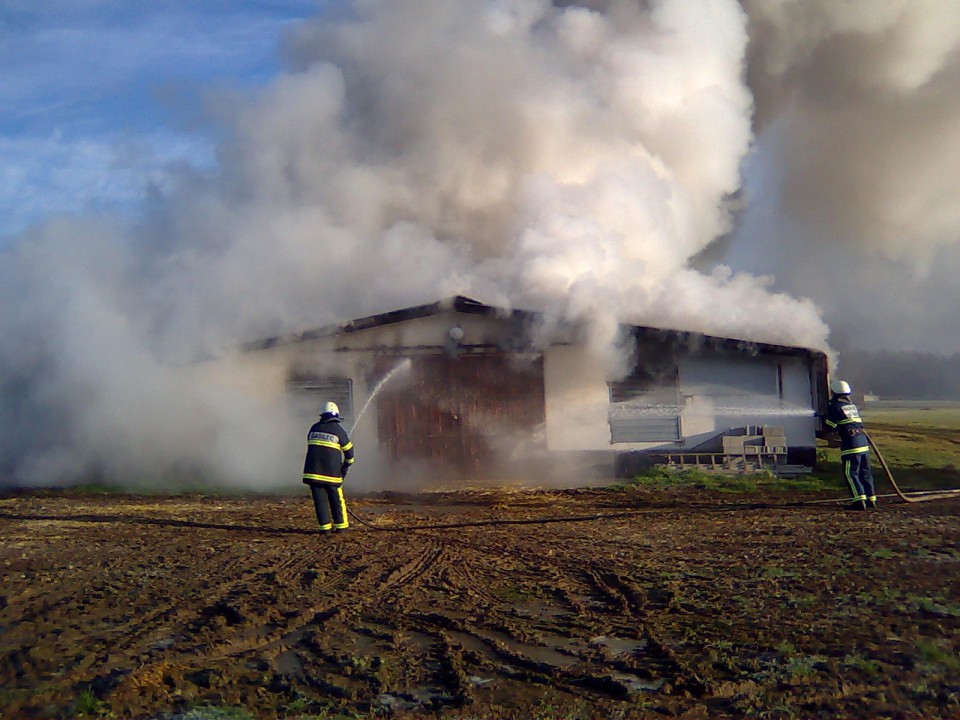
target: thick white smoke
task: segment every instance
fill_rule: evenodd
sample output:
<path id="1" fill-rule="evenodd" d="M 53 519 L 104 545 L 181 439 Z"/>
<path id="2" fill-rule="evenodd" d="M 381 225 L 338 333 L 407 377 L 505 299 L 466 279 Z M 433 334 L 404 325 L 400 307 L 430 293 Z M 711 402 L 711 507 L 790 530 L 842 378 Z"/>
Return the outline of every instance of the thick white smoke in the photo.
<path id="1" fill-rule="evenodd" d="M 960 329 L 956 315 L 960 292 L 955 273 L 960 267 L 960 123 L 960 3 L 950 0 L 742 0 L 750 18 L 749 81 L 757 103 L 758 142 L 747 174 L 751 205 L 738 230 L 731 263 L 756 272 L 774 272 L 784 288 L 815 297 L 824 308 L 837 346 L 957 352 Z"/>
<path id="2" fill-rule="evenodd" d="M 139 225 L 124 228 L 91 217 L 52 222 L 28 232 L 0 258 L 0 378 L 4 399 L 0 415 L 2 469 L 15 483 L 59 483 L 98 474 L 116 480 L 148 482 L 198 470 L 213 481 L 261 487 L 290 481 L 276 470 L 291 463 L 276 456 L 287 428 L 269 397 L 233 392 L 209 382 L 197 360 L 231 353 L 243 341 L 460 293 L 498 304 L 545 309 L 557 315 L 592 320 L 597 352 L 611 345 L 618 320 L 825 348 L 826 329 L 812 303 L 772 291 L 770 279 L 719 268 L 707 274 L 692 269 L 691 260 L 732 227 L 728 200 L 740 188 L 740 165 L 750 148 L 753 103 L 744 79 L 748 16 L 735 0 L 561 3 L 538 0 L 356 0 L 348 13 L 304 24 L 288 41 L 289 71 L 256 97 L 219 101 L 215 109 L 222 135 L 215 175 L 185 174 L 172 191 L 153 200 Z"/>

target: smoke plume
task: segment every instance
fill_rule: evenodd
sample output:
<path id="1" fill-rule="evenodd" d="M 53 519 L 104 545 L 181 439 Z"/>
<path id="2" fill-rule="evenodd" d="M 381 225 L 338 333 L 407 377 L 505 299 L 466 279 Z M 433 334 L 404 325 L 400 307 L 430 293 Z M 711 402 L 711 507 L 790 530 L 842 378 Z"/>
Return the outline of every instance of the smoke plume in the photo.
<path id="1" fill-rule="evenodd" d="M 741 189 L 741 165 L 751 149 L 754 100 L 745 78 L 750 27 L 765 39 L 754 50 L 763 73 L 750 72 L 761 99 L 758 118 L 772 133 L 780 121 L 788 180 L 808 188 L 799 205 L 833 207 L 830 227 L 856 234 L 858 209 L 805 178 L 820 170 L 797 149 L 820 125 L 797 129 L 794 113 L 814 114 L 816 97 L 799 104 L 761 86 L 804 86 L 822 23 L 784 57 L 777 56 L 779 34 L 793 21 L 766 4 L 716 0 L 549 2 L 545 0 L 355 0 L 346 11 L 302 24 L 284 43 L 287 71 L 254 97 L 211 97 L 210 114 L 220 134 L 216 172 L 183 171 L 173 189 L 154 196 L 137 224 L 92 217 L 57 219 L 31 229 L 0 256 L 0 471 L 14 484 L 54 484 L 92 477 L 145 484 L 198 472 L 213 482 L 263 488 L 291 481 L 300 458 L 288 456 L 285 437 L 303 434 L 284 420 L 281 400 L 208 375 L 203 359 L 230 358 L 241 342 L 461 293 L 495 304 L 546 310 L 554 316 L 589 320 L 597 355 L 610 349 L 621 321 L 826 348 L 826 328 L 813 303 L 775 291 L 772 278 L 720 266 L 701 271 L 691 262 L 733 228 L 733 199 Z M 938 61 L 916 57 L 886 66 L 884 81 L 897 91 L 919 92 L 936 82 L 950 49 L 941 44 Z M 891 261 L 904 256 L 910 243 L 892 233 L 876 239 Z M 924 237 L 942 243 L 949 216 L 925 216 Z M 923 211 L 907 202 L 898 209 L 905 225 Z M 947 103 L 930 88 L 930 104 Z M 946 137 L 952 129 L 932 123 Z"/>
<path id="2" fill-rule="evenodd" d="M 960 163 L 960 4 L 949 0 L 853 0 L 845 3 L 828 0 L 742 0 L 750 18 L 749 81 L 756 103 L 757 145 L 746 172 L 750 207 L 741 219 L 728 261 L 749 271 L 774 273 L 783 288 L 816 298 L 824 308 L 836 346 L 955 352 L 958 330 L 955 309 L 960 301 L 960 285 L 955 280 L 960 264 L 960 197 L 956 192 Z"/>

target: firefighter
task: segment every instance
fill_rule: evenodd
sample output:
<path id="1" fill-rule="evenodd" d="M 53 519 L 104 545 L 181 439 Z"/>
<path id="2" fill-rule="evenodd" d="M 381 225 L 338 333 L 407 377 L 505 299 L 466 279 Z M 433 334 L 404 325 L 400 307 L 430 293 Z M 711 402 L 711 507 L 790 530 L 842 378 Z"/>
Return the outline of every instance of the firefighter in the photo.
<path id="1" fill-rule="evenodd" d="M 303 473 L 303 482 L 310 486 L 317 518 L 321 533 L 344 530 L 348 527 L 347 511 L 342 488 L 342 484 L 349 468 L 354 462 L 354 448 L 346 430 L 340 424 L 340 412 L 336 403 L 328 401 L 323 407 L 319 421 L 310 428 L 307 440 L 308 444 Z"/>
<path id="2" fill-rule="evenodd" d="M 835 430 L 840 438 L 840 454 L 845 477 L 853 495 L 853 502 L 847 506 L 851 509 L 862 510 L 876 507 L 877 501 L 874 482 L 870 466 L 870 447 L 858 409 L 851 399 L 851 387 L 847 382 L 840 380 L 831 381 L 832 398 L 829 403 L 825 423 L 831 430 Z"/>

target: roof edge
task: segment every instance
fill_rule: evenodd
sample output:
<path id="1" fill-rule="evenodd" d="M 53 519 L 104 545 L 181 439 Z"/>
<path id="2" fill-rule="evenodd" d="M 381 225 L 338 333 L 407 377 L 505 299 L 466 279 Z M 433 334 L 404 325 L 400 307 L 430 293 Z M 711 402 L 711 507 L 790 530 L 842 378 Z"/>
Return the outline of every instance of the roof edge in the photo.
<path id="1" fill-rule="evenodd" d="M 537 320 L 545 316 L 543 312 L 507 308 L 490 305 L 463 295 L 455 295 L 430 303 L 375 314 L 341 323 L 332 324 L 300 332 L 277 336 L 244 344 L 241 348 L 247 351 L 263 350 L 317 340 L 340 334 L 346 334 L 436 315 L 451 310 L 466 314 Z M 642 335 L 651 334 L 664 335 L 680 341 L 711 346 L 724 349 L 749 347 L 772 354 L 796 355 L 805 352 L 812 357 L 827 357 L 825 352 L 808 347 L 785 345 L 737 338 L 716 336 L 694 331 L 661 328 L 620 322 L 620 327 Z"/>

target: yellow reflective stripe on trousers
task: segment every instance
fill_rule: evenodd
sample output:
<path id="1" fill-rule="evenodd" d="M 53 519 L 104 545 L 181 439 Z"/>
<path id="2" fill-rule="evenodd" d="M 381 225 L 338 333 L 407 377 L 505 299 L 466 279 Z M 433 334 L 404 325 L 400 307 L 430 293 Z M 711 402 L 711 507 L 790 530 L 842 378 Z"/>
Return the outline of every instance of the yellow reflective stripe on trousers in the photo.
<path id="1" fill-rule="evenodd" d="M 855 500 L 866 501 L 866 496 L 858 493 L 855 483 L 850 473 L 851 463 L 844 463 L 844 473 L 850 487 L 853 498 Z"/>
<path id="2" fill-rule="evenodd" d="M 316 474 L 303 473 L 303 480 L 312 480 L 340 484 L 343 480 L 341 477 L 327 476 Z"/>
<path id="3" fill-rule="evenodd" d="M 870 447 L 866 446 L 864 447 L 854 448 L 840 451 L 840 457 L 846 456 L 865 453 L 869 452 Z"/>
<path id="4" fill-rule="evenodd" d="M 344 523 L 334 523 L 333 527 L 336 529 L 345 529 L 349 527 L 349 523 L 345 501 L 343 493 L 342 487 L 337 487 L 337 501 L 340 507 L 341 513 L 344 519 Z"/>

